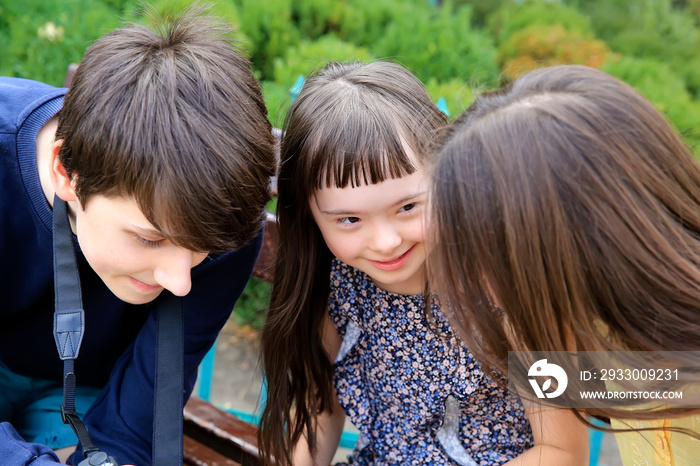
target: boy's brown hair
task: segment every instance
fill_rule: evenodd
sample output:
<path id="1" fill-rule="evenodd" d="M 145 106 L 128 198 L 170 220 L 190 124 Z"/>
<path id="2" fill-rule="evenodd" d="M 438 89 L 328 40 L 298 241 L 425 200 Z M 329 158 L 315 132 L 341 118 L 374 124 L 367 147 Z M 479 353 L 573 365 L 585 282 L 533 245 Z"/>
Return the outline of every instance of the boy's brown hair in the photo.
<path id="1" fill-rule="evenodd" d="M 108 33 L 88 48 L 77 70 L 58 117 L 57 140 L 62 140 L 59 158 L 69 175 L 76 175 L 76 193 L 83 208 L 93 194 L 134 198 L 147 219 L 175 244 L 197 251 L 224 251 L 240 247 L 260 231 L 264 209 L 271 196 L 269 181 L 275 170 L 274 143 L 260 86 L 252 74 L 248 60 L 241 55 L 229 37 L 231 31 L 206 14 L 202 7 L 194 7 L 167 22 L 160 18 L 155 19 L 156 31 L 135 24 Z"/>

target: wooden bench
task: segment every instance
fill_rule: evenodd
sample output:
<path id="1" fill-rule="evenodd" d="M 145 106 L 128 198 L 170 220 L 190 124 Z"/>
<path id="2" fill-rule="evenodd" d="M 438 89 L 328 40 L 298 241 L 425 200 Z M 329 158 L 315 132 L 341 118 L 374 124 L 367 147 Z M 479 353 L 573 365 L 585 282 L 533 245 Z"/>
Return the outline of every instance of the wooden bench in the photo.
<path id="1" fill-rule="evenodd" d="M 184 466 L 217 466 L 258 465 L 257 428 L 232 414 L 218 408 L 214 405 L 193 395 L 188 402 L 184 410 Z"/>

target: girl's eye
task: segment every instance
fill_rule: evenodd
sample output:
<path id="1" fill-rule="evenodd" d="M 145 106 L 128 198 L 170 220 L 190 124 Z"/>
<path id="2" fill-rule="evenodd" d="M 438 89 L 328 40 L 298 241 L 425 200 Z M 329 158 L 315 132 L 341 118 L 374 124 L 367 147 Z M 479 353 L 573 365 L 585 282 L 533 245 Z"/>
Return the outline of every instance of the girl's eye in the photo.
<path id="1" fill-rule="evenodd" d="M 146 239 L 137 235 L 136 234 L 136 238 L 138 242 L 147 247 L 152 248 L 158 247 L 160 241 L 154 241 Z"/>
<path id="2" fill-rule="evenodd" d="M 357 217 L 344 217 L 338 219 L 338 222 L 342 224 L 353 224 L 359 221 L 359 218 Z"/>
<path id="3" fill-rule="evenodd" d="M 410 203 L 403 206 L 398 210 L 401 212 L 407 212 L 412 210 L 416 207 L 416 203 L 414 202 L 412 203 Z"/>

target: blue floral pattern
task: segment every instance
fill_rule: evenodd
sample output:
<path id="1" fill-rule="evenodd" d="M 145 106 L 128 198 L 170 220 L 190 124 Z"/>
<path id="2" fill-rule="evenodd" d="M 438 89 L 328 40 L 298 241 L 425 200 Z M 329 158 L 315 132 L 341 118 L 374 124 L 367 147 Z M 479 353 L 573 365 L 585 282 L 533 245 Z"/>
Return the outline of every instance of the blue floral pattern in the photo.
<path id="1" fill-rule="evenodd" d="M 393 294 L 376 287 L 366 274 L 335 259 L 332 265 L 329 313 L 343 341 L 335 365 L 335 384 L 340 403 L 361 436 L 347 464 L 355 465 L 386 464 L 420 464 L 499 465 L 517 456 L 532 446 L 532 434 L 519 399 L 486 376 L 467 348 L 457 341 L 435 299 L 430 323 L 423 312 L 423 297 Z"/>

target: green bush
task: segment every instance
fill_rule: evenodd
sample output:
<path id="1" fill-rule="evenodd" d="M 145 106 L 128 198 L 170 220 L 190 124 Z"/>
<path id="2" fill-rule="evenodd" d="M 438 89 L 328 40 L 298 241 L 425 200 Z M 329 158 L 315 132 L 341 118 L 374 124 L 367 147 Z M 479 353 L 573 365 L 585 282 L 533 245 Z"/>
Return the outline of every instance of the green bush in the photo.
<path id="1" fill-rule="evenodd" d="M 243 293 L 237 302 L 233 310 L 233 317 L 237 325 L 242 326 L 249 325 L 256 329 L 262 328 L 267 309 L 269 305 L 269 300 L 271 285 L 263 280 L 253 277 L 246 286 Z"/>
<path id="2" fill-rule="evenodd" d="M 401 63 L 416 74 L 424 82 L 431 78 L 440 80 L 461 79 L 477 84 L 497 85 L 499 71 L 496 59 L 496 51 L 492 39 L 487 33 L 470 26 L 470 10 L 464 7 L 454 10 L 449 3 L 445 3 L 442 8 L 436 8 L 426 2 L 406 2 L 401 12 L 387 28 L 384 35 L 370 50 L 379 58 L 390 58 Z"/>
<path id="3" fill-rule="evenodd" d="M 473 101 L 478 93 L 463 80 L 454 79 L 449 81 L 440 82 L 431 77 L 425 84 L 428 92 L 435 103 L 441 98 L 445 98 L 447 108 L 451 119 L 453 120 L 461 114 Z"/>
<path id="4" fill-rule="evenodd" d="M 697 97 L 700 97 L 700 58 L 697 53 L 700 48 L 700 31 L 692 13 L 688 8 L 674 8 L 674 3 L 670 0 L 646 0 L 635 2 L 624 0 L 579 0 L 574 2 L 590 16 L 598 36 L 606 40 L 614 51 L 630 56 L 655 59 L 669 64 L 676 74 L 684 80 L 686 88 Z"/>
<path id="5" fill-rule="evenodd" d="M 85 49 L 97 38 L 119 25 L 121 11 L 114 7 L 125 8 L 130 2 L 113 1 L 108 4 L 103 1 L 95 0 L 57 2 L 41 0 L 0 0 L 0 75 L 28 78 L 59 86 L 63 83 L 68 65 L 79 61 Z"/>
<path id="6" fill-rule="evenodd" d="M 283 57 L 288 49 L 298 43 L 301 35 L 293 21 L 292 8 L 292 0 L 235 0 L 235 4 L 240 12 L 241 29 L 250 40 L 250 56 L 255 68 L 259 73 L 259 80 L 272 80 L 273 72 L 273 64 L 276 58 Z"/>
<path id="7" fill-rule="evenodd" d="M 593 35 L 593 30 L 590 19 L 575 8 L 556 2 L 549 2 L 542 0 L 532 0 L 521 3 L 507 2 L 487 20 L 488 28 L 494 36 L 497 44 L 501 44 L 509 40 L 514 34 L 527 28 L 556 26 L 560 26 L 568 31 L 588 37 Z"/>
<path id="8" fill-rule="evenodd" d="M 346 0 L 345 7 L 340 23 L 339 36 L 344 40 L 349 41 L 357 45 L 370 48 L 383 37 L 388 26 L 392 23 L 398 12 L 402 12 L 403 8 L 412 8 L 411 3 L 400 0 Z"/>
<path id="9" fill-rule="evenodd" d="M 292 0 L 292 17 L 302 36 L 308 39 L 315 39 L 321 36 L 332 33 L 338 33 L 342 19 L 346 10 L 345 2 L 341 2 L 324 0 Z"/>
<path id="10" fill-rule="evenodd" d="M 213 15 L 219 18 L 228 26 L 234 29 L 234 39 L 243 54 L 250 57 L 250 51 L 252 47 L 252 41 L 242 32 L 240 14 L 233 0 L 217 0 L 219 1 L 203 4 L 209 7 L 208 12 Z M 171 18 L 192 4 L 194 0 L 148 0 L 148 3 L 157 14 L 164 18 Z M 144 23 L 149 12 L 142 3 L 139 3 L 128 12 L 125 19 L 129 21 Z"/>
<path id="11" fill-rule="evenodd" d="M 609 63 L 602 69 L 620 79 L 636 89 L 651 102 L 672 121 L 686 140 L 693 148 L 696 156 L 700 156 L 700 102 L 693 100 L 691 96 L 685 87 L 684 80 L 667 64 L 654 59 L 627 57 L 623 56 L 617 61 Z"/>
<path id="12" fill-rule="evenodd" d="M 283 128 L 284 119 L 291 103 L 291 97 L 289 91 L 290 86 L 276 83 L 272 81 L 263 81 L 262 84 L 263 93 L 268 111 L 268 118 L 272 125 L 279 128 Z"/>
<path id="13" fill-rule="evenodd" d="M 513 80 L 525 73 L 537 68 L 562 64 L 579 64 L 599 68 L 611 58 L 614 58 L 607 44 L 579 31 L 570 31 L 559 25 L 552 26 L 530 26 L 515 33 L 499 46 L 499 59 L 501 63 L 505 82 Z"/>
<path id="14" fill-rule="evenodd" d="M 505 4 L 513 3 L 513 0 L 453 0 L 454 6 L 458 8 L 464 5 L 468 5 L 472 10 L 472 24 L 479 27 L 485 27 L 489 17 L 497 10 Z"/>
<path id="15" fill-rule="evenodd" d="M 320 67 L 331 61 L 366 61 L 370 59 L 370 52 L 366 49 L 341 40 L 336 35 L 326 35 L 314 41 L 301 41 L 298 45 L 288 48 L 284 57 L 275 59 L 274 64 L 274 82 L 281 85 L 286 85 L 288 89 L 293 86 L 300 75 L 305 76 L 311 71 Z"/>

